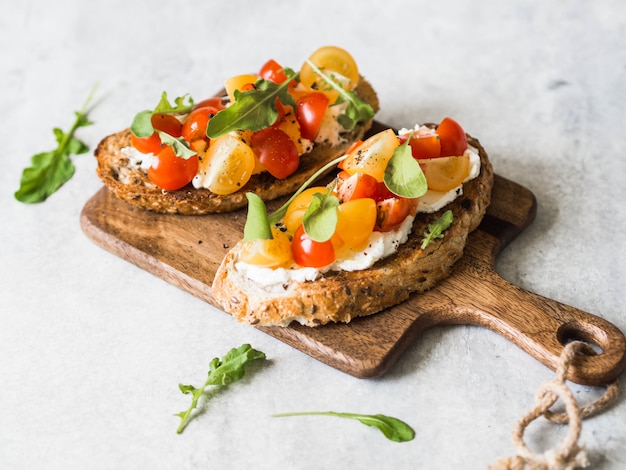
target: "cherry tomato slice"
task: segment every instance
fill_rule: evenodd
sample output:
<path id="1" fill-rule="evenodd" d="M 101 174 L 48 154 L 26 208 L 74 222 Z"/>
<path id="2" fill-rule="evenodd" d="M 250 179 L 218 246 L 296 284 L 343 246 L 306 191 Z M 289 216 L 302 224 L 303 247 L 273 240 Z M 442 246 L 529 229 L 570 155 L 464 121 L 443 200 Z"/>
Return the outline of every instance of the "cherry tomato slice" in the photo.
<path id="1" fill-rule="evenodd" d="M 375 178 L 367 174 L 361 173 L 355 173 L 351 175 L 346 171 L 341 171 L 337 176 L 337 195 L 340 202 L 341 203 L 361 198 L 370 198 L 375 199 L 377 196 L 379 183 Z"/>
<path id="2" fill-rule="evenodd" d="M 296 105 L 296 119 L 300 125 L 302 137 L 309 140 L 314 140 L 317 135 L 329 104 L 329 100 L 327 96 L 320 92 L 313 92 L 304 95 L 297 100 Z"/>
<path id="3" fill-rule="evenodd" d="M 131 133 L 131 145 L 140 152 L 146 154 L 152 153 L 153 154 L 158 154 L 162 148 L 161 140 L 158 134 L 155 131 L 151 136 L 144 138 L 138 137 Z"/>
<path id="4" fill-rule="evenodd" d="M 243 187 L 249 180 L 255 167 L 255 155 L 252 149 L 244 141 L 240 134 L 227 133 L 212 140 L 199 165 L 200 169 L 198 176 L 199 184 L 216 194 L 225 195 L 234 193 Z"/>
<path id="5" fill-rule="evenodd" d="M 467 142 L 466 135 L 462 127 L 457 122 L 447 116 L 441 122 L 437 128 L 437 134 L 439 135 L 441 148 L 440 155 L 441 157 L 452 156 L 459 156 L 463 154 L 467 148 Z"/>
<path id="6" fill-rule="evenodd" d="M 180 120 L 173 114 L 161 113 L 157 113 L 152 115 L 151 120 L 152 125 L 154 129 L 164 132 L 169 135 L 177 138 L 182 135 L 182 124 Z"/>
<path id="7" fill-rule="evenodd" d="M 271 229 L 273 238 L 265 240 L 257 239 L 242 242 L 241 249 L 238 256 L 240 261 L 262 267 L 271 268 L 285 267 L 290 265 L 293 261 L 290 245 L 290 240 L 288 235 L 273 227 Z"/>
<path id="8" fill-rule="evenodd" d="M 428 188 L 439 191 L 448 191 L 462 184 L 469 173 L 469 155 L 459 155 L 461 156 L 442 157 L 424 160 L 419 161 L 427 181 Z"/>
<path id="9" fill-rule="evenodd" d="M 260 68 L 259 76 L 264 79 L 270 81 L 277 84 L 281 84 L 287 80 L 287 77 L 282 66 L 279 63 L 272 59 L 270 59 Z M 289 86 L 290 87 L 296 86 L 296 83 L 293 79 Z"/>
<path id="10" fill-rule="evenodd" d="M 409 143 L 414 158 L 419 160 L 420 159 L 435 158 L 440 156 L 441 150 L 440 137 L 434 133 L 429 135 L 413 135 Z M 407 139 L 408 135 L 399 136 L 400 143 L 404 143 Z"/>
<path id="11" fill-rule="evenodd" d="M 162 150 L 154 157 L 151 165 L 147 172 L 149 177 L 152 182 L 161 188 L 170 191 L 179 189 L 187 185 L 193 178 L 196 174 L 198 169 L 198 157 L 195 155 L 187 159 L 176 156 L 171 146 L 164 146 Z"/>
<path id="12" fill-rule="evenodd" d="M 206 135 L 206 131 L 209 120 L 219 111 L 216 107 L 208 106 L 194 109 L 187 117 L 183 123 L 181 135 L 187 142 L 191 143 L 196 140 L 201 139 L 209 139 Z"/>
<path id="13" fill-rule="evenodd" d="M 408 215 L 415 215 L 418 203 L 418 199 L 411 199 L 395 197 L 377 202 L 377 217 L 375 230 L 383 232 L 392 230 L 399 226 L 405 220 Z"/>
<path id="14" fill-rule="evenodd" d="M 251 146 L 263 166 L 276 178 L 283 179 L 295 172 L 299 165 L 299 155 L 296 147 L 293 141 L 286 133 L 279 129 L 274 127 L 269 127 L 254 133 L 251 139 Z"/>
<path id="15" fill-rule="evenodd" d="M 315 241 L 308 237 L 305 231 L 303 225 L 300 225 L 293 237 L 291 246 L 294 260 L 297 264 L 303 267 L 314 267 L 318 268 L 326 266 L 332 263 L 335 259 L 335 251 L 331 240 L 320 242 Z"/>
<path id="16" fill-rule="evenodd" d="M 356 86 L 360 78 L 358 68 L 352 56 L 344 49 L 334 46 L 327 46 L 317 49 L 308 59 L 314 64 L 326 75 L 330 77 L 341 85 L 346 90 L 353 90 Z M 327 84 L 323 78 L 319 76 L 306 61 L 302 66 L 300 72 L 300 79 L 302 84 L 308 89 L 321 91 L 327 95 L 331 104 L 335 103 L 338 96 L 338 92 Z"/>
<path id="17" fill-rule="evenodd" d="M 370 198 L 355 199 L 339 205 L 337 209 L 338 220 L 335 234 L 348 246 L 356 250 L 364 249 L 370 236 L 374 229 L 377 217 L 377 209 L 376 202 Z"/>
<path id="18" fill-rule="evenodd" d="M 361 144 L 355 147 L 342 162 L 341 168 L 352 174 L 359 172 L 368 174 L 374 177 L 377 181 L 382 182 L 384 177 L 384 173 L 388 163 L 399 144 L 398 138 L 392 129 L 387 129 L 370 137 Z"/>

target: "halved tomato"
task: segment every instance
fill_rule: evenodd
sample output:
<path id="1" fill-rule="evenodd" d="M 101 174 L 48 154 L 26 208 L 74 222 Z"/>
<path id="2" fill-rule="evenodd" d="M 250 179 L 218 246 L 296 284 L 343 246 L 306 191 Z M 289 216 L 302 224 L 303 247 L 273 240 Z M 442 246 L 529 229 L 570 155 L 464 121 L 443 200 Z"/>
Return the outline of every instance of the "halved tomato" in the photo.
<path id="1" fill-rule="evenodd" d="M 377 202 L 377 217 L 375 230 L 383 232 L 390 231 L 397 227 L 410 215 L 415 215 L 418 203 L 418 199 L 411 199 L 405 198 L 393 197 Z"/>
<path id="2" fill-rule="evenodd" d="M 238 135 L 230 134 L 225 134 L 212 140 L 207 151 L 200 162 L 200 171 L 201 185 L 216 194 L 224 195 L 233 193 L 241 188 L 248 182 L 255 166 L 255 155 L 252 149 Z"/>
<path id="3" fill-rule="evenodd" d="M 331 240 L 320 242 L 314 240 L 309 237 L 304 230 L 303 225 L 300 225 L 293 236 L 291 247 L 294 260 L 297 264 L 303 267 L 313 267 L 318 268 L 326 266 L 332 263 L 335 259 L 335 251 Z"/>
<path id="4" fill-rule="evenodd" d="M 335 233 L 345 244 L 356 250 L 363 249 L 375 227 L 377 216 L 377 209 L 376 202 L 370 198 L 361 198 L 349 201 L 339 205 L 337 209 L 338 219 Z"/>
<path id="5" fill-rule="evenodd" d="M 309 140 L 314 140 L 317 135 L 320 128 L 329 103 L 328 97 L 324 94 L 320 92 L 312 92 L 304 95 L 299 98 L 296 103 L 296 109 L 295 114 L 301 130 L 302 137 Z"/>
<path id="6" fill-rule="evenodd" d="M 429 189 L 440 191 L 448 191 L 462 184 L 469 172 L 469 156 L 465 155 L 459 155 L 461 156 L 442 157 L 424 160 L 418 160 L 421 166 L 427 181 Z"/>
<path id="7" fill-rule="evenodd" d="M 273 239 L 261 239 L 249 240 L 242 242 L 241 249 L 238 256 L 239 260 L 243 262 L 261 267 L 272 268 L 285 267 L 291 264 L 293 260 L 289 237 L 284 233 L 272 226 L 271 230 Z"/>
<path id="8" fill-rule="evenodd" d="M 352 56 L 344 49 L 334 46 L 327 46 L 317 49 L 308 59 L 326 75 L 339 84 L 345 90 L 353 90 L 356 86 L 360 78 L 358 68 Z M 335 103 L 339 93 L 333 88 L 321 77 L 320 77 L 306 61 L 302 66 L 300 72 L 300 79 L 302 84 L 307 88 L 311 90 L 323 92 L 329 99 L 330 104 Z"/>
<path id="9" fill-rule="evenodd" d="M 351 174 L 359 172 L 367 174 L 374 177 L 378 181 L 382 183 L 386 167 L 395 150 L 399 145 L 398 139 L 395 133 L 392 129 L 387 129 L 372 136 L 356 147 L 351 151 L 341 165 L 342 169 Z"/>
<path id="10" fill-rule="evenodd" d="M 437 133 L 439 136 L 441 148 L 440 152 L 440 156 L 444 157 L 449 156 L 458 156 L 463 154 L 467 148 L 467 141 L 465 132 L 461 126 L 457 122 L 447 116 L 441 122 L 437 128 Z"/>
<path id="11" fill-rule="evenodd" d="M 194 155 L 187 159 L 176 156 L 172 147 L 166 145 L 155 155 L 147 172 L 148 176 L 152 182 L 162 189 L 170 191 L 176 190 L 185 186 L 193 179 L 197 172 L 198 168 L 198 156 Z"/>
<path id="12" fill-rule="evenodd" d="M 271 174 L 276 178 L 283 179 L 295 172 L 299 165 L 299 156 L 298 151 L 293 141 L 286 133 L 279 129 L 274 127 L 269 127 L 254 133 L 251 139 L 251 146 L 258 158 L 260 162 L 267 170 Z"/>
<path id="13" fill-rule="evenodd" d="M 377 195 L 379 182 L 374 177 L 364 173 L 357 173 L 351 174 L 344 170 L 338 173 L 337 178 L 337 186 L 336 190 L 338 199 L 342 203 L 356 199 L 363 198 L 370 198 L 375 199 Z"/>

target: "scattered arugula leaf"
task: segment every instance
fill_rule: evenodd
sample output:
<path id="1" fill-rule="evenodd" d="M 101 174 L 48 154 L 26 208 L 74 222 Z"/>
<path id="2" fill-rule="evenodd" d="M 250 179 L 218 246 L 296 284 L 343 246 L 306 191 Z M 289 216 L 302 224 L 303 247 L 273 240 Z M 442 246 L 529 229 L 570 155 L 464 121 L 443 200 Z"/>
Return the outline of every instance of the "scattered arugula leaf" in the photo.
<path id="1" fill-rule="evenodd" d="M 353 129 L 358 122 L 364 122 L 372 118 L 375 113 L 373 107 L 363 101 L 352 91 L 345 90 L 342 86 L 327 75 L 311 61 L 307 59 L 306 61 L 318 75 L 324 79 L 330 87 L 334 88 L 339 94 L 339 96 L 335 104 L 340 104 L 344 102 L 348 102 L 344 114 L 338 115 L 338 121 L 345 129 L 349 130 Z"/>
<path id="2" fill-rule="evenodd" d="M 272 239 L 271 226 L 269 221 L 265 204 L 263 200 L 254 193 L 248 192 L 246 196 L 248 200 L 248 212 L 246 222 L 244 228 L 244 241 L 249 241 L 258 239 L 263 240 Z"/>
<path id="3" fill-rule="evenodd" d="M 79 112 L 75 112 L 76 118 L 70 130 L 66 133 L 59 128 L 54 128 L 53 132 L 56 138 L 57 148 L 51 151 L 39 153 L 31 157 L 31 166 L 23 170 L 19 188 L 13 195 L 19 201 L 25 203 L 36 203 L 43 202 L 64 184 L 71 179 L 76 169 L 69 156 L 83 154 L 89 151 L 89 147 L 83 142 L 73 137 L 78 128 L 93 124 L 88 118 L 88 107 L 97 88 L 95 84 Z"/>
<path id="4" fill-rule="evenodd" d="M 448 229 L 451 224 L 453 220 L 453 214 L 451 210 L 446 210 L 439 219 L 432 224 L 429 224 L 427 230 L 424 234 L 424 238 L 421 245 L 421 249 L 425 249 L 430 243 L 436 239 L 445 237 L 444 236 L 443 232 Z"/>
<path id="5" fill-rule="evenodd" d="M 159 102 L 154 110 L 145 110 L 138 113 L 134 118 L 130 127 L 131 132 L 137 137 L 144 138 L 151 136 L 155 130 L 152 125 L 151 119 L 153 114 L 160 113 L 170 113 L 185 114 L 192 110 L 194 103 L 193 99 L 187 94 L 174 99 L 174 106 L 169 102 L 166 91 L 163 91 Z"/>
<path id="6" fill-rule="evenodd" d="M 388 189 L 398 196 L 409 198 L 418 198 L 424 195 L 428 189 L 428 185 L 424 174 L 418 162 L 413 158 L 411 149 L 409 145 L 410 136 L 405 142 L 396 148 L 392 157 L 389 161 L 385 170 L 384 177 L 384 182 Z"/>
<path id="7" fill-rule="evenodd" d="M 294 71 L 288 68 L 283 69 L 287 79 L 283 83 L 277 84 L 268 80 L 258 79 L 255 85 L 255 89 L 243 92 L 235 91 L 235 100 L 231 105 L 217 113 L 209 122 L 207 132 L 208 138 L 214 138 L 235 130 L 246 130 L 257 131 L 270 126 L 276 121 L 278 114 L 276 103 L 277 98 L 285 105 L 292 106 L 295 110 L 295 102 L 289 91 L 289 83 L 298 76 Z"/>
<path id="8" fill-rule="evenodd" d="M 406 423 L 396 418 L 380 414 L 369 415 L 329 411 L 325 412 L 314 412 L 298 412 L 278 414 L 271 415 L 274 417 L 285 417 L 311 415 L 333 416 L 357 420 L 363 424 L 376 428 L 382 432 L 389 440 L 396 442 L 407 442 L 414 439 L 415 433 L 413 429 Z"/>
<path id="9" fill-rule="evenodd" d="M 337 225 L 338 219 L 337 208 L 339 205 L 339 199 L 331 194 L 333 188 L 329 187 L 326 193 L 318 193 L 314 194 L 310 204 L 304 213 L 302 222 L 306 233 L 313 241 L 324 242 L 330 239 L 334 233 Z"/>
<path id="10" fill-rule="evenodd" d="M 187 424 L 191 416 L 192 411 L 197 407 L 197 403 L 207 387 L 212 386 L 224 386 L 241 379 L 245 374 L 245 365 L 249 362 L 255 360 L 262 360 L 266 357 L 264 353 L 254 349 L 248 344 L 244 344 L 238 348 L 233 348 L 221 359 L 215 358 L 211 360 L 209 367 L 208 378 L 202 387 L 196 388 L 192 385 L 187 385 L 179 384 L 179 388 L 183 394 L 192 394 L 192 403 L 188 409 L 175 415 L 182 419 L 176 433 L 180 434 Z"/>

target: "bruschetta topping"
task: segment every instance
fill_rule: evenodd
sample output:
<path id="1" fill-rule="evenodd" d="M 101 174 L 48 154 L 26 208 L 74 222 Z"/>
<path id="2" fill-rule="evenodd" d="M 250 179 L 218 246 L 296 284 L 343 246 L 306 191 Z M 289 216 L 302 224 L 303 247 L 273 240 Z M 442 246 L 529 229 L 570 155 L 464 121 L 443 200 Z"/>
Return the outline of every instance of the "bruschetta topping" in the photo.
<path id="1" fill-rule="evenodd" d="M 253 174 L 266 171 L 279 180 L 287 178 L 297 170 L 302 156 L 310 151 L 317 141 L 336 143 L 345 131 L 372 118 L 374 113 L 373 107 L 365 103 L 352 91 L 359 81 L 360 77 L 356 63 L 348 51 L 332 46 L 325 46 L 314 52 L 297 73 L 273 60 L 268 60 L 256 74 L 239 75 L 226 80 L 225 87 L 226 96 L 205 100 L 197 104 L 187 95 L 177 98 L 171 104 L 165 92 L 156 108 L 138 113 L 131 126 L 133 151 L 124 150 L 131 159 L 142 162 L 141 169 L 149 162 L 147 173 L 151 181 L 160 188 L 171 191 L 182 188 L 191 182 L 195 188 L 206 188 L 219 195 L 231 194 L 242 189 Z"/>
<path id="2" fill-rule="evenodd" d="M 440 210 L 463 193 L 463 183 L 477 177 L 480 171 L 480 160 L 477 150 L 467 145 L 464 134 L 446 134 L 446 127 L 462 128 L 454 121 L 448 118 L 442 120 L 443 132 L 426 126 L 417 125 L 412 129 L 403 129 L 397 134 L 389 128 L 353 146 L 346 155 L 337 160 L 339 168 L 336 178 L 327 186 L 302 187 L 281 209 L 265 218 L 258 216 L 266 213 L 262 202 L 250 194 L 247 231 L 238 254 L 237 269 L 261 285 L 276 286 L 288 279 L 313 280 L 329 270 L 349 271 L 367 269 L 379 260 L 396 252 L 398 247 L 406 241 L 412 229 L 414 218 L 418 212 L 434 212 Z M 272 227 L 263 235 L 251 227 L 256 223 Z M 459 155 L 445 155 L 451 151 Z M 440 230 L 435 238 L 443 235 Z"/>

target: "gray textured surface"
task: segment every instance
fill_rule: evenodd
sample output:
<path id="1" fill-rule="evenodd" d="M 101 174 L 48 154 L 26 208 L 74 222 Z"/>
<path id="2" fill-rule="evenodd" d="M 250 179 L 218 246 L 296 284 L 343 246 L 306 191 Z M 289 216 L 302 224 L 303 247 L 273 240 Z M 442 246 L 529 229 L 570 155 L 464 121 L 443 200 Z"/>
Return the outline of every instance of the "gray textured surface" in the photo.
<path id="1" fill-rule="evenodd" d="M 336 44 L 350 50 L 382 99 L 379 120 L 398 127 L 453 116 L 488 149 L 496 172 L 533 190 L 540 205 L 535 223 L 500 256 L 497 267 L 504 277 L 524 288 L 599 315 L 626 331 L 624 308 L 626 264 L 626 133 L 626 8 L 620 0 L 553 2 L 532 1 L 350 2 L 256 2 L 220 2 L 44 1 L 26 0 L 2 5 L 0 19 L 0 106 L 3 111 L 0 246 L 0 410 L 0 467 L 9 469 L 36 468 L 292 468 L 296 469 L 363 468 L 485 469 L 495 458 L 512 454 L 511 432 L 518 419 L 532 406 L 536 387 L 553 374 L 506 340 L 479 328 L 458 326 L 432 329 L 414 344 L 388 376 L 362 381 L 342 374 L 247 326 L 95 246 L 80 232 L 79 215 L 83 205 L 100 187 L 90 155 L 75 158 L 75 178 L 43 205 L 25 206 L 12 198 L 30 155 L 53 147 L 52 126 L 67 128 L 92 85 L 99 81 L 101 99 L 90 117 L 97 123 L 78 134 L 93 148 L 102 137 L 127 126 L 136 111 L 152 106 L 162 90 L 199 97 L 213 93 L 227 76 L 257 68 L 270 57 L 294 68 L 319 45 Z M 182 436 L 176 435 L 177 419 L 172 415 L 188 406 L 188 398 L 177 390 L 178 383 L 202 383 L 210 359 L 246 341 L 266 353 L 271 360 L 227 391 L 215 395 Z M 626 403 L 623 398 L 611 410 L 584 423 L 582 437 L 595 469 L 614 470 L 626 468 Z M 317 417 L 274 419 L 271 413 L 327 409 L 392 415 L 407 421 L 417 431 L 414 442 L 393 444 L 370 428 L 349 421 Z M 526 442 L 537 451 L 557 443 L 567 430 L 541 420 L 530 427 Z M 599 390 L 573 385 L 576 396 L 583 404 L 598 396 Z"/>

